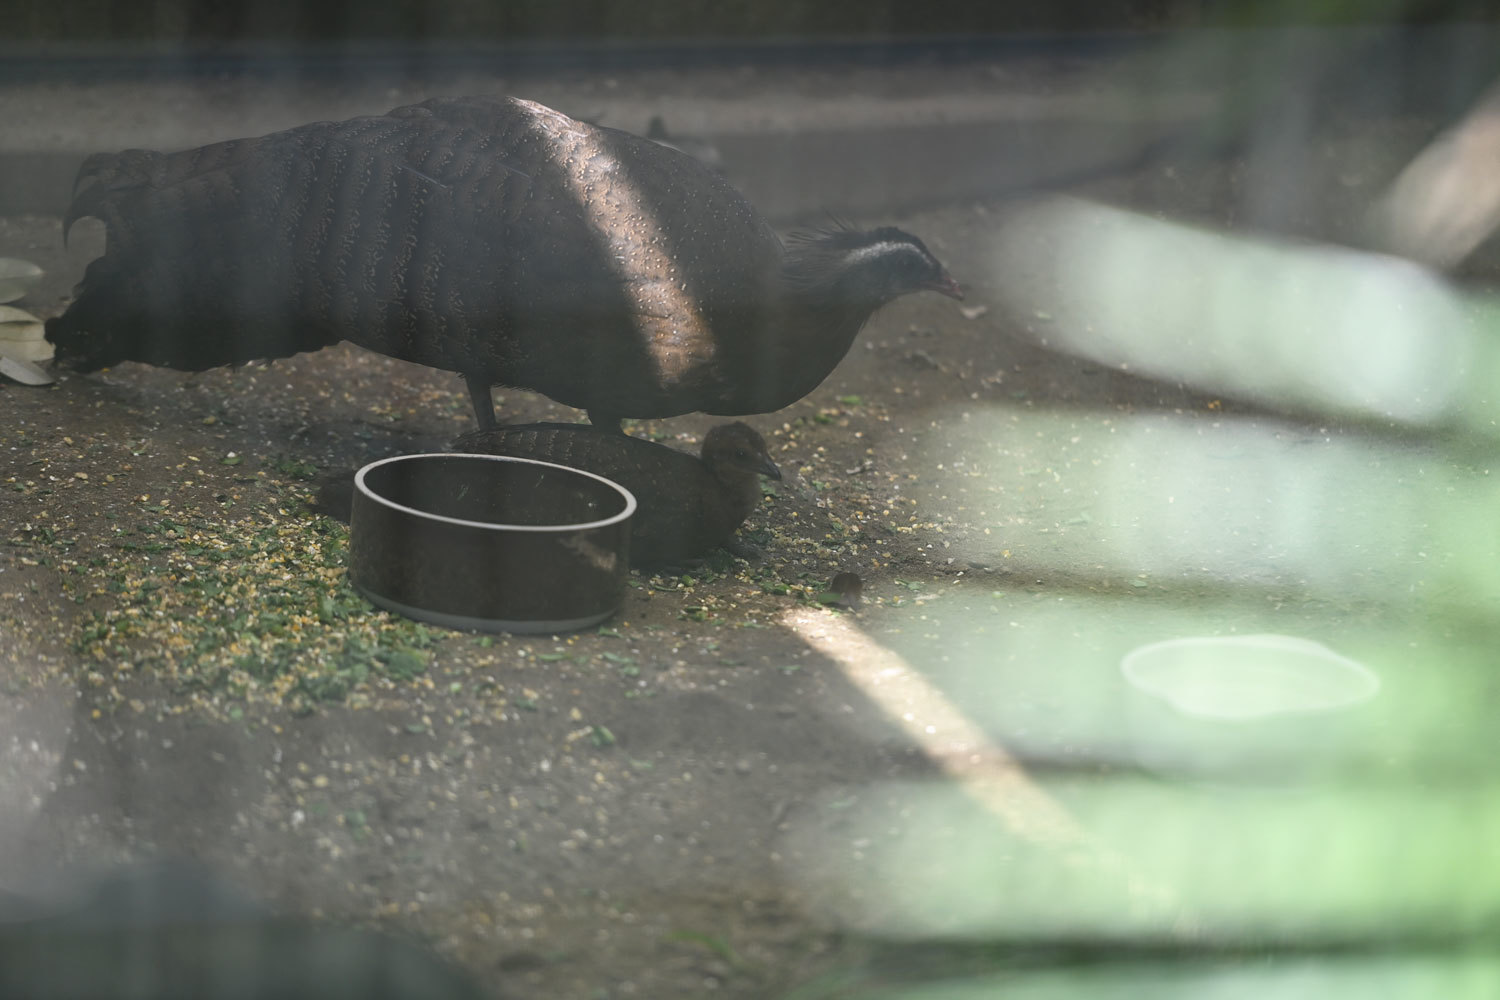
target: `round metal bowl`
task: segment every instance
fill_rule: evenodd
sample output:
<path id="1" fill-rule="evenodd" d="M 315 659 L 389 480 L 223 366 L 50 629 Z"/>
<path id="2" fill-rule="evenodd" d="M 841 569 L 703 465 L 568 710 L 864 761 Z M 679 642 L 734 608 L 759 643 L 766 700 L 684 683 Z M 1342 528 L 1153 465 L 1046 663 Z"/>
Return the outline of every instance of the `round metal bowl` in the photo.
<path id="1" fill-rule="evenodd" d="M 625 489 L 602 476 L 532 459 L 455 453 L 429 453 L 394 457 L 371 463 L 357 472 L 351 514 L 349 573 L 354 586 L 377 606 L 410 617 L 455 629 L 539 633 L 571 631 L 595 625 L 613 614 L 621 603 L 628 570 L 629 528 L 637 500 Z"/>
<path id="2" fill-rule="evenodd" d="M 1379 693 L 1380 679 L 1367 667 L 1319 643 L 1285 635 L 1245 635 L 1175 639 L 1143 646 L 1126 655 L 1119 666 L 1132 693 L 1126 708 L 1135 757 L 1152 770 L 1217 778 L 1254 777 L 1284 780 L 1330 773 L 1367 755 L 1376 715 L 1361 709 Z"/>

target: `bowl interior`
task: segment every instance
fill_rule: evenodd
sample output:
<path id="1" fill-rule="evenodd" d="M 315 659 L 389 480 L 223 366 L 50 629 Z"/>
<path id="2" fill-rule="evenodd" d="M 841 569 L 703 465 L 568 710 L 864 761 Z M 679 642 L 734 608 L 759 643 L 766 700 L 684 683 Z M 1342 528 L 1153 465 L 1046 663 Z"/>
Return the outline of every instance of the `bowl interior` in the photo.
<path id="1" fill-rule="evenodd" d="M 359 486 L 379 500 L 435 517 L 489 525 L 530 529 L 574 528 L 620 517 L 633 505 L 629 494 L 607 480 L 582 472 L 542 462 L 462 454 L 434 454 L 403 457 L 367 466 L 359 475 Z"/>
<path id="2" fill-rule="evenodd" d="M 1131 685 L 1164 701 L 1186 716 L 1214 720 L 1248 720 L 1288 714 L 1330 711 L 1363 702 L 1379 691 L 1379 679 L 1367 668 L 1315 642 L 1285 636 L 1263 635 L 1172 640 L 1143 647 L 1126 656 L 1120 668 Z"/>

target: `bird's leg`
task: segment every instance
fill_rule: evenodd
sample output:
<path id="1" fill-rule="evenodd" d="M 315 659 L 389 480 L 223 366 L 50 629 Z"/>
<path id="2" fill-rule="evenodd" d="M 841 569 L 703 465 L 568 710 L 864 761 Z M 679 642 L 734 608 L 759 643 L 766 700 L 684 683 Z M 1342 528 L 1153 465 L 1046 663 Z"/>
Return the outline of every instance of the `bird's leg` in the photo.
<path id="1" fill-rule="evenodd" d="M 615 415 L 603 413 L 599 411 L 590 409 L 586 411 L 591 425 L 604 433 L 618 434 L 623 436 L 624 432 L 621 426 L 621 418 Z"/>
<path id="2" fill-rule="evenodd" d="M 479 430 L 493 430 L 496 426 L 491 384 L 488 380 L 481 377 L 465 375 L 464 378 L 475 414 Z"/>

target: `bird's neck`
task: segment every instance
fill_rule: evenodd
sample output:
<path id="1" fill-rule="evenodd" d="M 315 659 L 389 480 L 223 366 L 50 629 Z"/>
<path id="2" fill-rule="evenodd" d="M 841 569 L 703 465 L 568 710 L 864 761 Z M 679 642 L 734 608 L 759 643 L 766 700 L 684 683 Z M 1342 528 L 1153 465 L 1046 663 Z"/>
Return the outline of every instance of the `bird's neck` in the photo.
<path id="1" fill-rule="evenodd" d="M 874 312 L 890 298 L 869 286 L 869 273 L 861 257 L 847 251 L 800 247 L 789 253 L 782 274 L 781 320 L 771 337 L 780 372 L 804 373 L 809 384 L 798 386 L 801 395 L 812 390 L 847 353 L 857 335 Z"/>
<path id="2" fill-rule="evenodd" d="M 816 389 L 847 353 L 860 330 L 876 309 L 889 299 L 868 287 L 871 273 L 847 252 L 820 246 L 795 245 L 787 250 L 770 308 L 763 316 L 762 336 L 753 341 L 754 350 L 737 356 L 726 383 L 731 391 L 709 412 L 727 414 L 771 412 L 790 405 Z"/>
<path id="3" fill-rule="evenodd" d="M 870 299 L 852 296 L 836 285 L 796 286 L 789 286 L 782 299 L 781 321 L 772 338 L 776 351 L 796 369 L 819 373 L 818 381 L 846 355 L 860 331 L 881 303 Z"/>

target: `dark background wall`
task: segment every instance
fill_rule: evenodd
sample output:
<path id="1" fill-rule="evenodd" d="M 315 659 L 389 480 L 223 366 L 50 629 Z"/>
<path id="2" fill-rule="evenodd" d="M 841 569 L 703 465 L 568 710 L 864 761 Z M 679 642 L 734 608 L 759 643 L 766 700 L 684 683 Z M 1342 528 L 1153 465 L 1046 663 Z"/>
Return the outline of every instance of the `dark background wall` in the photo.
<path id="1" fill-rule="evenodd" d="M 426 40 L 512 40 L 538 38 L 625 39 L 739 38 L 789 36 L 893 36 L 1030 31 L 1133 30 L 1234 23 L 1421 21 L 1495 17 L 1496 4 L 1474 0 L 1145 0 L 329 0 L 317 4 L 259 0 L 0 0 L 5 39 L 71 41 L 110 40 L 179 41 L 375 39 Z"/>

